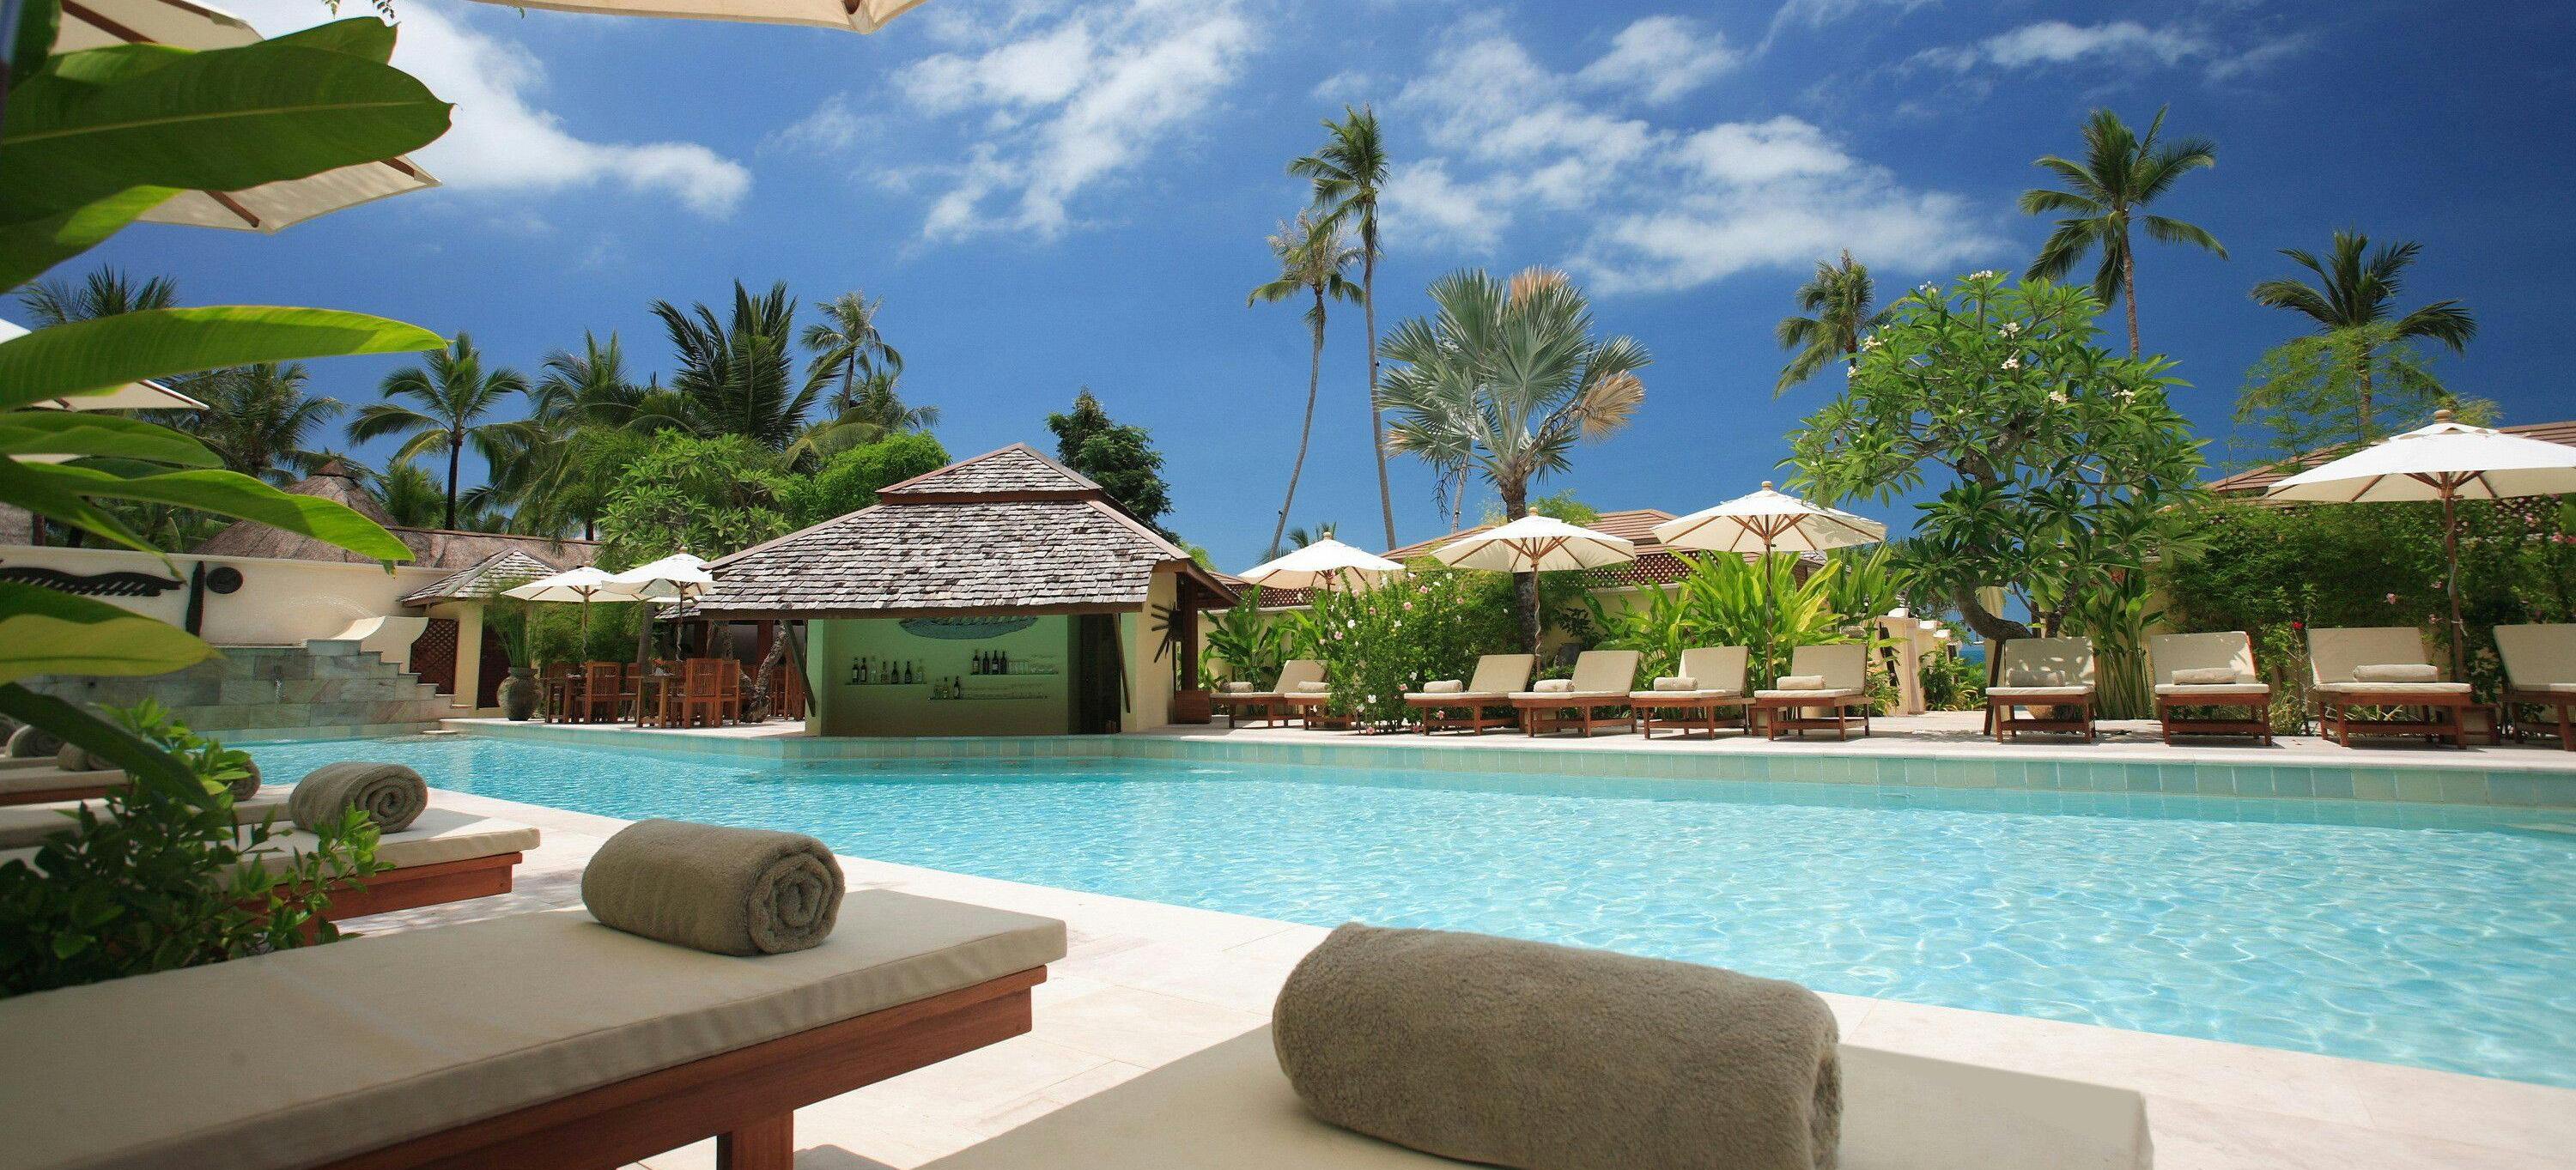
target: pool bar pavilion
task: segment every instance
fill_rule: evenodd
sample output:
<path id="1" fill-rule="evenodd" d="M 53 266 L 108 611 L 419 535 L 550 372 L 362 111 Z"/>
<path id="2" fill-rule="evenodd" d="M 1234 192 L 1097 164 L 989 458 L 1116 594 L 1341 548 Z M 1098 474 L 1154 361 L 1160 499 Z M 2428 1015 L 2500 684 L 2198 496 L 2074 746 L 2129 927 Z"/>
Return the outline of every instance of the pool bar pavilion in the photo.
<path id="1" fill-rule="evenodd" d="M 1199 614 L 1234 603 L 1234 591 L 1170 541 L 1122 511 L 1099 485 L 1019 443 L 886 487 L 874 505 L 721 558 L 708 566 L 717 583 L 698 603 L 698 616 L 722 620 L 779 620 L 803 626 L 802 665 L 811 696 L 806 730 L 824 736 L 942 736 L 1094 734 L 1151 729 L 1175 721 L 1177 699 L 1199 688 Z"/>

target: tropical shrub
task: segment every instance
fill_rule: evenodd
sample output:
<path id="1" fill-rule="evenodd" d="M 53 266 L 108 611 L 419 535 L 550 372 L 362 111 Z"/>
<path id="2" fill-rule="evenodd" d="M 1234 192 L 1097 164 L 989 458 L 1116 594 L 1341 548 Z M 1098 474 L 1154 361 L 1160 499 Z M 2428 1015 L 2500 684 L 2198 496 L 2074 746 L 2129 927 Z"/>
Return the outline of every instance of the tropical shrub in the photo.
<path id="1" fill-rule="evenodd" d="M 810 475 L 790 479 L 781 494 L 781 504 L 792 528 L 806 527 L 873 505 L 881 488 L 939 469 L 951 461 L 943 445 L 930 434 L 904 431 L 844 449 L 827 457 L 820 468 Z"/>
<path id="2" fill-rule="evenodd" d="M 1983 661 L 1968 659 L 1955 644 L 1945 646 L 1923 656 L 1919 663 L 1918 678 L 1928 710 L 1983 710 L 1986 665 Z"/>
<path id="3" fill-rule="evenodd" d="M 784 499 L 791 491 L 791 479 L 778 469 L 778 457 L 742 435 L 703 437 L 680 432 L 663 432 L 619 474 L 597 527 L 606 546 L 600 559 L 604 567 L 637 565 L 682 551 L 713 558 L 783 534 L 792 528 Z"/>
<path id="4" fill-rule="evenodd" d="M 1275 620 L 1259 612 L 1257 588 L 1245 590 L 1234 606 L 1210 618 L 1206 630 L 1206 649 L 1210 660 L 1222 664 L 1229 679 L 1266 685 L 1276 676 L 1287 656 L 1287 620 Z"/>
<path id="5" fill-rule="evenodd" d="M 378 831 L 362 812 L 352 810 L 338 823 L 318 826 L 313 845 L 279 873 L 246 861 L 274 832 L 268 823 L 236 828 L 232 784 L 246 775 L 250 757 L 174 724 L 158 705 L 150 701 L 114 713 L 122 729 L 169 755 L 186 771 L 182 783 L 147 774 L 76 811 L 39 849 L 34 866 L 15 860 L 0 865 L 0 997 L 197 965 L 305 944 L 306 930 L 320 943 L 336 939 L 337 929 L 321 917 L 329 902 L 327 882 L 367 877 L 386 868 L 373 858 Z"/>
<path id="6" fill-rule="evenodd" d="M 1369 726 L 1396 726 L 1414 719 L 1401 696 L 1434 679 L 1469 677 L 1479 655 L 1517 650 L 1521 639 L 1512 609 L 1493 606 L 1492 581 L 1507 576 L 1441 568 L 1420 570 L 1369 589 L 1319 591 L 1312 606 L 1288 623 L 1291 653 L 1322 659 L 1331 690 L 1330 711 Z"/>
<path id="7" fill-rule="evenodd" d="M 526 664 L 551 666 L 559 663 L 576 665 L 592 661 L 625 662 L 635 659 L 639 632 L 636 625 L 643 607 L 635 603 L 593 602 L 585 623 L 580 604 L 545 604 L 533 607 L 527 620 L 528 649 L 533 657 Z"/>
<path id="8" fill-rule="evenodd" d="M 1795 559 L 1782 554 L 1754 563 L 1736 555 L 1696 557 L 1689 575 L 1658 590 L 1646 591 L 1632 608 L 1616 612 L 1587 596 L 1604 647 L 1642 651 L 1645 676 L 1676 674 L 1682 650 L 1698 647 L 1747 646 L 1748 680 L 1761 686 L 1786 672 L 1791 651 L 1797 646 L 1847 641 L 1852 618 L 1834 607 L 1834 592 L 1843 564 L 1829 561 L 1801 581 L 1795 579 Z"/>

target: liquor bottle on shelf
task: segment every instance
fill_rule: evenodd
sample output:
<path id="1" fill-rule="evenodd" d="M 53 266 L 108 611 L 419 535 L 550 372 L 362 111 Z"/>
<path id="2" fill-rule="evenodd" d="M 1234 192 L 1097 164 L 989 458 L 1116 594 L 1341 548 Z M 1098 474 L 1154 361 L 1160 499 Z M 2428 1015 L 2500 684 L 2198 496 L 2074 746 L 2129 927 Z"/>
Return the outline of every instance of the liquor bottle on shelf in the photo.
<path id="1" fill-rule="evenodd" d="M 860 660 L 854 658 L 852 663 L 851 670 L 850 685 L 857 685 L 864 682 L 862 672 L 863 668 Z"/>
<path id="2" fill-rule="evenodd" d="M 1002 651 L 997 654 L 997 667 L 994 673 L 1006 675 L 1010 673 L 1010 664 L 1007 651 Z"/>
<path id="3" fill-rule="evenodd" d="M 903 673 L 903 683 L 912 684 L 918 682 L 913 663 L 908 661 L 904 664 Z"/>

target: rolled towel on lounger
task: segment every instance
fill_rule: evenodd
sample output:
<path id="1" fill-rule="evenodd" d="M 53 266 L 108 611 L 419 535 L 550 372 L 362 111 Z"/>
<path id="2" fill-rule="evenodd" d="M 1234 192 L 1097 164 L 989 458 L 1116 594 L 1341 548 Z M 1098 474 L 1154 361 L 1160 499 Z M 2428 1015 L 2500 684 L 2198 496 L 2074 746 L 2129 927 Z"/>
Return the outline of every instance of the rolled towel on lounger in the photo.
<path id="1" fill-rule="evenodd" d="M 1317 694 L 1330 693 L 1330 683 L 1317 681 L 1305 681 L 1297 684 L 1297 693 L 1306 694 Z"/>
<path id="2" fill-rule="evenodd" d="M 1464 693 L 1464 680 L 1450 679 L 1428 681 L 1422 686 L 1421 694 L 1447 694 Z"/>
<path id="3" fill-rule="evenodd" d="M 396 833 L 409 826 L 427 806 L 426 782 L 410 767 L 395 763 L 347 761 L 323 765 L 306 774 L 289 795 L 288 814 L 298 826 L 310 831 L 337 820 L 351 807 L 364 811 L 382 833 Z M 249 782 L 256 791 L 256 773 Z"/>
<path id="4" fill-rule="evenodd" d="M 603 924 L 630 933 L 714 953 L 745 956 L 801 951 L 819 945 L 831 933 L 844 893 L 844 876 L 828 849 L 815 838 L 801 834 L 656 819 L 633 824 L 602 845 L 584 869 L 581 892 L 587 909 Z"/>
<path id="5" fill-rule="evenodd" d="M 1698 690 L 1697 679 L 1687 676 L 1658 676 L 1653 680 L 1652 689 L 1656 691 L 1673 692 L 1689 692 Z"/>
<path id="6" fill-rule="evenodd" d="M 1818 675 L 1786 675 L 1778 678 L 1774 689 L 1788 691 L 1820 691 L 1826 689 L 1824 676 Z"/>
<path id="7" fill-rule="evenodd" d="M 1546 679 L 1537 681 L 1533 686 L 1533 692 L 1545 694 L 1562 693 L 1571 693 L 1573 689 L 1572 679 Z"/>
<path id="8" fill-rule="evenodd" d="M 2354 681 L 2364 683 L 2413 683 L 2439 681 L 2438 667 L 2428 664 L 2371 664 L 2354 667 L 2353 673 Z"/>
<path id="9" fill-rule="evenodd" d="M 1706 966 L 1472 934 L 1349 925 L 1332 932 L 1289 976 L 1274 1009 L 1274 1043 L 1289 1084 L 1320 1118 L 1343 1127 L 1440 1156 L 1531 1170 L 1831 1170 L 1838 1146 L 1841 1097 L 1836 1022 L 1822 998 L 1800 986 Z"/>
<path id="10" fill-rule="evenodd" d="M 56 754 L 55 767 L 64 772 L 85 772 L 116 769 L 117 765 L 76 744 L 66 744 Z"/>
<path id="11" fill-rule="evenodd" d="M 1232 694 L 1253 693 L 1256 689 L 1255 684 L 1247 681 L 1229 681 L 1222 684 L 1220 688 L 1222 692 Z"/>
<path id="12" fill-rule="evenodd" d="M 2175 670 L 2172 675 L 2174 684 L 2192 686 L 2230 685 L 2239 681 L 2237 673 L 2233 667 L 2209 667 L 2205 668 L 2187 668 Z"/>
<path id="13" fill-rule="evenodd" d="M 8 735 L 6 753 L 9 758 L 43 758 L 57 755 L 64 745 L 60 738 L 41 728 L 31 725 L 21 725 Z"/>

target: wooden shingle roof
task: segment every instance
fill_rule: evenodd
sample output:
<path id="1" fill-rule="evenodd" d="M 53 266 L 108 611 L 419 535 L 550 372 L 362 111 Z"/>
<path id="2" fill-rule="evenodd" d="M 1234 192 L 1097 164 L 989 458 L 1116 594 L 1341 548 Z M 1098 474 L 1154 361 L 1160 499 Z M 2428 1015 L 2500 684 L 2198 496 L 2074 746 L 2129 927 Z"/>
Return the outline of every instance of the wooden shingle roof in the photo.
<path id="1" fill-rule="evenodd" d="M 443 600 L 490 597 L 517 584 L 554 574 L 557 570 L 513 548 L 496 552 L 478 564 L 443 578 L 400 599 L 404 605 L 424 605 Z"/>
<path id="2" fill-rule="evenodd" d="M 1145 602 L 1155 572 L 1168 566 L 1201 583 L 1203 601 L 1230 603 L 1231 593 L 1180 549 L 1118 509 L 1098 486 L 1023 445 L 1013 445 L 881 490 L 877 504 L 719 559 L 708 566 L 718 583 L 700 602 L 707 617 L 857 618 L 981 614 L 1085 613 L 1133 610 Z"/>

